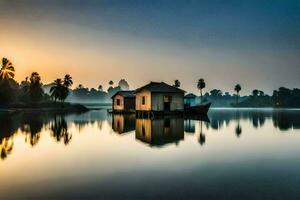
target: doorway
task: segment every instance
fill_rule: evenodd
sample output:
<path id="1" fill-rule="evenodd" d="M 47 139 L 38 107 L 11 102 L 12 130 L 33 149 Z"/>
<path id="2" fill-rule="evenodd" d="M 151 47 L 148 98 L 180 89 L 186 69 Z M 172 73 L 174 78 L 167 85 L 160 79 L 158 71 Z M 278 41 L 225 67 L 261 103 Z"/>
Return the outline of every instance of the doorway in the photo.
<path id="1" fill-rule="evenodd" d="M 170 111 L 171 109 L 171 96 L 164 96 L 164 111 Z"/>

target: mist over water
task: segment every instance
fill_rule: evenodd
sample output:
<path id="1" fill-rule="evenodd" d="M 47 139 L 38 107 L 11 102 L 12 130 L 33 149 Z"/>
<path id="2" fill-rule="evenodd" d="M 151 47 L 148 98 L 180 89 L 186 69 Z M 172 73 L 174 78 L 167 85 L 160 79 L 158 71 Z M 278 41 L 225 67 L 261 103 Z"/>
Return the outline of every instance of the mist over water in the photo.
<path id="1" fill-rule="evenodd" d="M 300 110 L 244 109 L 213 109 L 209 111 L 208 116 L 204 116 L 197 120 L 180 118 L 136 119 L 134 115 L 109 115 L 105 109 L 91 111 L 81 114 L 64 115 L 52 113 L 28 113 L 0 114 L 0 148 L 1 152 L 0 169 L 1 184 L 0 199 L 17 198 L 59 199 L 68 198 L 114 198 L 137 199 L 170 198 L 180 199 L 184 198 L 239 199 L 264 199 L 268 198 L 277 199 L 296 199 L 300 197 L 299 168 Z"/>

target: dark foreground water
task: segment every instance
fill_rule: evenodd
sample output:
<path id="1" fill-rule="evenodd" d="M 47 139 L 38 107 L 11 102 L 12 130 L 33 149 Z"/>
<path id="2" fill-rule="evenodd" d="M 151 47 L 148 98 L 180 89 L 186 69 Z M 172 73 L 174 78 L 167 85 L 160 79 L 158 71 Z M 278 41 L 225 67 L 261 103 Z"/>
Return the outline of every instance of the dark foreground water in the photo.
<path id="1" fill-rule="evenodd" d="M 210 111 L 208 117 L 204 117 L 199 120 L 192 120 L 176 118 L 159 119 L 153 120 L 137 119 L 133 116 L 108 115 L 105 110 L 93 111 L 79 115 L 60 115 L 41 113 L 19 113 L 10 115 L 0 114 L 0 199 L 139 199 L 295 199 L 300 199 L 300 110 L 283 110 L 279 111 L 265 110 L 240 110 L 216 109 Z"/>

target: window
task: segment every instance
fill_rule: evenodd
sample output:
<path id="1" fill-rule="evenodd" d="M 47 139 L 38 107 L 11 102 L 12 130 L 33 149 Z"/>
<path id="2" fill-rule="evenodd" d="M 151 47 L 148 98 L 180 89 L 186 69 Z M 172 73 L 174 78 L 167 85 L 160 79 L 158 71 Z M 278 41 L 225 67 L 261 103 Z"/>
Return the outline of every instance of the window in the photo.
<path id="1" fill-rule="evenodd" d="M 142 98 L 142 105 L 145 105 L 146 102 L 144 101 L 146 101 L 146 97 L 144 95 Z"/>
<path id="2" fill-rule="evenodd" d="M 117 105 L 120 105 L 120 99 L 117 99 L 116 102 Z"/>

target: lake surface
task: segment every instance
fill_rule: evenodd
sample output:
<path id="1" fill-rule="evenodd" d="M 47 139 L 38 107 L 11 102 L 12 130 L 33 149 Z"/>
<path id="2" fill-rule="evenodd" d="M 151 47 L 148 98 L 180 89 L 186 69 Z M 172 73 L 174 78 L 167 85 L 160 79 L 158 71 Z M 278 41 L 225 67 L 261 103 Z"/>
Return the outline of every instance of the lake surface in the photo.
<path id="1" fill-rule="evenodd" d="M 300 110 L 278 110 L 274 111 L 270 109 L 250 110 L 212 109 L 207 116 L 197 120 L 177 118 L 145 119 L 135 119 L 135 115 L 110 115 L 104 110 L 91 111 L 83 114 L 62 115 L 46 113 L 28 113 L 0 114 L 0 199 L 102 199 L 168 199 L 300 199 Z"/>

